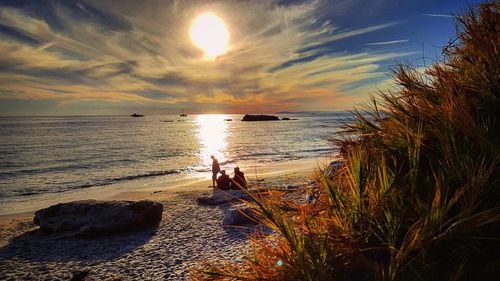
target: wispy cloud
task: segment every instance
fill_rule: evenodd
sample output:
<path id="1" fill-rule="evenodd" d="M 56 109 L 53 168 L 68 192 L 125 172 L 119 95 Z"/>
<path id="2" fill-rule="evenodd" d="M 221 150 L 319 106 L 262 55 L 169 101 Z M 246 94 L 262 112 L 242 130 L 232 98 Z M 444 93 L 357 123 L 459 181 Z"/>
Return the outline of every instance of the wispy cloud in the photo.
<path id="1" fill-rule="evenodd" d="M 429 13 L 425 13 L 421 15 L 432 17 L 438 17 L 453 18 L 453 16 L 452 15 L 444 14 L 437 14 Z"/>
<path id="2" fill-rule="evenodd" d="M 243 2 L 225 1 L 203 2 L 195 1 L 151 2 L 146 8 L 135 1 L 84 1 L 76 3 L 51 3 L 50 15 L 37 15 L 18 8 L 0 7 L 0 25 L 14 32 L 0 34 L 0 99 L 44 99 L 67 103 L 76 103 L 84 101 L 128 102 L 147 107 L 161 105 L 165 108 L 174 108 L 179 104 L 197 107 L 203 104 L 214 104 L 232 112 L 243 112 L 251 107 L 256 111 L 274 110 L 278 104 L 283 109 L 303 108 L 330 109 L 349 106 L 349 98 L 342 95 L 347 85 L 356 85 L 365 81 L 386 80 L 379 64 L 411 55 L 410 51 L 392 52 L 377 51 L 350 53 L 338 51 L 323 52 L 333 43 L 392 27 L 400 23 L 395 21 L 354 28 L 341 28 L 317 15 L 325 13 L 325 9 L 339 9 L 320 0 L 284 5 L 268 1 L 251 1 Z M 230 52 L 210 62 L 204 61 L 202 53 L 192 45 L 187 34 L 192 20 L 198 14 L 206 10 L 213 11 L 226 21 L 231 33 Z M 408 42 L 408 39 L 371 43 L 367 45 L 384 45 Z M 30 38 L 30 43 L 22 38 Z"/>
<path id="3" fill-rule="evenodd" d="M 401 39 L 403 40 L 398 40 L 384 41 L 378 42 L 366 43 L 366 45 L 378 46 L 379 45 L 391 45 L 396 44 L 409 42 L 409 39 Z"/>

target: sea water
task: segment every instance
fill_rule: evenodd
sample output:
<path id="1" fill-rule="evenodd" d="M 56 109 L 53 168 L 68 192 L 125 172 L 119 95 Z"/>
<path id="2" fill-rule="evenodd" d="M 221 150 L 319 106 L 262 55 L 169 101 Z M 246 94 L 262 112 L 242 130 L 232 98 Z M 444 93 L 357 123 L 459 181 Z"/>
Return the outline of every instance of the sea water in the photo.
<path id="1" fill-rule="evenodd" d="M 244 168 L 268 162 L 275 162 L 326 156 L 335 152 L 335 146 L 329 141 L 342 124 L 351 118 L 350 113 L 335 113 L 278 115 L 297 120 L 254 122 L 241 122 L 242 115 L 191 115 L 187 117 L 154 115 L 137 118 L 128 116 L 90 117 L 0 117 L 0 203 L 13 200 L 27 201 L 40 194 L 57 193 L 99 186 L 103 188 L 111 184 L 155 177 L 173 177 L 177 175 L 210 171 L 210 155 L 216 155 L 223 169 L 229 170 L 236 166 Z"/>

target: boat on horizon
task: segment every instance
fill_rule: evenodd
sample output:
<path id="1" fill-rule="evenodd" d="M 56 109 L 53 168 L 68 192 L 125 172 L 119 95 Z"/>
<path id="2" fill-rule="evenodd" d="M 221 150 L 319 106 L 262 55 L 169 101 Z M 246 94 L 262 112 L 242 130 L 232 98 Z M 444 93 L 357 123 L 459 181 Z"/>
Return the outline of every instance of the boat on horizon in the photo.
<path id="1" fill-rule="evenodd" d="M 144 117 L 144 115 L 143 114 L 139 114 L 135 113 L 129 116 L 134 117 Z"/>
<path id="2" fill-rule="evenodd" d="M 180 117 L 187 117 L 187 114 L 184 113 L 184 109 L 182 109 L 182 114 L 181 112 Z"/>

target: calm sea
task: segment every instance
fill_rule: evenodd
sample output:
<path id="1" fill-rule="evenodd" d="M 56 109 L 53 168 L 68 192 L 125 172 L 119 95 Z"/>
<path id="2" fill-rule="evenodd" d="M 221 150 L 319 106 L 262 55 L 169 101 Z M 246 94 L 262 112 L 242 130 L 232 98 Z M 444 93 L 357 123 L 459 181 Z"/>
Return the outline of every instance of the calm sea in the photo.
<path id="1" fill-rule="evenodd" d="M 194 115 L 186 117 L 172 116 L 147 116 L 142 118 L 122 117 L 53 117 L 20 118 L 4 117 L 0 118 L 0 203 L 14 199 L 23 201 L 40 194 L 49 193 L 56 193 L 96 186 L 104 188 L 109 184 L 153 177 L 169 177 L 181 174 L 205 172 L 209 170 L 211 162 L 209 157 L 212 153 L 217 156 L 223 168 L 229 169 L 235 166 L 246 167 L 266 162 L 283 161 L 327 155 L 334 152 L 334 148 L 328 140 L 339 127 L 339 122 L 348 119 L 349 115 L 345 113 L 333 114 L 306 114 L 280 115 L 280 117 L 296 118 L 298 120 L 259 122 L 241 122 L 242 115 Z"/>

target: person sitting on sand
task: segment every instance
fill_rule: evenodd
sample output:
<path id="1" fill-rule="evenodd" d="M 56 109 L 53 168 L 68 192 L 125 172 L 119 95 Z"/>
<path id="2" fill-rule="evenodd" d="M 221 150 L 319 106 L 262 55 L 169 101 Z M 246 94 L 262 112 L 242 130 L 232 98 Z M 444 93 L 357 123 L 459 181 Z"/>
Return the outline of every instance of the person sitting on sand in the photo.
<path id="1" fill-rule="evenodd" d="M 213 154 L 212 156 L 211 154 L 212 164 L 212 187 L 216 187 L 217 180 L 217 176 L 221 169 L 218 161 Z"/>
<path id="2" fill-rule="evenodd" d="M 235 167 L 234 170 L 234 174 L 231 185 L 231 189 L 237 190 L 242 188 L 246 188 L 247 184 L 245 177 L 243 172 L 240 171 L 239 167 Z"/>
<path id="3" fill-rule="evenodd" d="M 221 190 L 229 190 L 230 188 L 231 180 L 228 174 L 227 176 L 225 170 L 221 170 L 221 175 L 218 177 L 217 182 L 217 188 Z"/>

